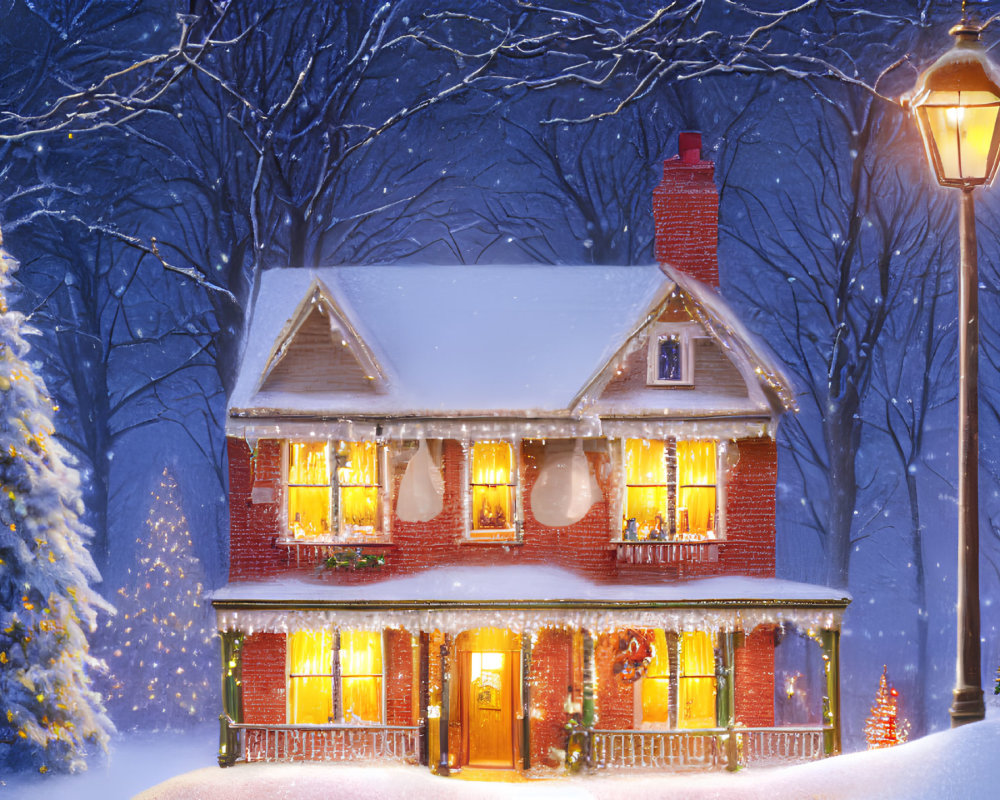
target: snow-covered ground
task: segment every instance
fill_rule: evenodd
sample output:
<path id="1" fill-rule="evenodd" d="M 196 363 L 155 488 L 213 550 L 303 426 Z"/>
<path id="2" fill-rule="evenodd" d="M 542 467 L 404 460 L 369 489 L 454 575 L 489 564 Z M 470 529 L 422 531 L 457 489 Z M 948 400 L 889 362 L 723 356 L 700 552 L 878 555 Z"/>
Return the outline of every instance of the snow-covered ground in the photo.
<path id="1" fill-rule="evenodd" d="M 305 800 L 316 798 L 379 800 L 386 798 L 465 800 L 601 798 L 605 800 L 672 798 L 731 800 L 878 800 L 992 800 L 1000 795 L 1000 716 L 993 714 L 987 721 L 939 733 L 890 750 L 856 753 L 825 761 L 793 767 L 745 770 L 736 774 L 699 774 L 644 776 L 602 775 L 523 783 L 489 783 L 437 778 L 421 768 L 336 765 L 241 765 L 223 770 L 214 765 L 215 729 L 202 728 L 188 735 L 166 734 L 118 740 L 114 745 L 110 763 L 78 776 L 18 776 L 0 779 L 0 796 L 28 800 L 61 797 L 77 800 L 120 800 L 138 795 L 139 800 Z"/>

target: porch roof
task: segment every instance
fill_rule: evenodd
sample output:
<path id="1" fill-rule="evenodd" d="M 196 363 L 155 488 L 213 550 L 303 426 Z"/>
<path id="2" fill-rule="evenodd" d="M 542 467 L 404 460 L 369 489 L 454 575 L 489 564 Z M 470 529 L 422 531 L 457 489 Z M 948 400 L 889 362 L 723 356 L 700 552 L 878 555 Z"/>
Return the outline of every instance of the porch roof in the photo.
<path id="1" fill-rule="evenodd" d="M 378 628 L 387 627 L 455 633 L 475 627 L 504 627 L 520 632 L 553 626 L 583 628 L 597 632 L 629 627 L 655 627 L 683 630 L 725 629 L 749 631 L 763 624 L 791 624 L 803 629 L 838 629 L 850 596 L 844 591 L 791 581 L 732 576 L 656 584 L 601 584 L 559 568 L 520 565 L 495 567 L 447 567 L 360 585 L 289 579 L 256 583 L 232 583 L 211 594 L 220 629 L 282 631 L 324 627 Z"/>

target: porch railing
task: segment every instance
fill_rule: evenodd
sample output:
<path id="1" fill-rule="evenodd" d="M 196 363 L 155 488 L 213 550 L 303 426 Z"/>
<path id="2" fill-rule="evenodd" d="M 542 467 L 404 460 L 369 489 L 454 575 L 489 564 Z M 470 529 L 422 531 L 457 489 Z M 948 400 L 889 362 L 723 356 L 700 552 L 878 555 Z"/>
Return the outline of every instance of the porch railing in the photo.
<path id="1" fill-rule="evenodd" d="M 308 725 L 289 725 L 239 724 L 228 720 L 228 728 L 239 737 L 234 752 L 241 754 L 237 759 L 248 762 L 381 760 L 399 761 L 416 763 L 419 758 L 419 726 L 326 724 Z"/>
<path id="2" fill-rule="evenodd" d="M 823 758 L 826 754 L 824 746 L 824 732 L 831 729 L 823 726 L 795 726 L 797 727 L 711 728 L 692 730 L 589 730 L 589 764 L 592 768 L 603 769 L 658 770 L 737 768 L 741 766 L 808 761 Z"/>
<path id="3" fill-rule="evenodd" d="M 737 732 L 742 741 L 742 762 L 746 764 L 772 764 L 798 762 L 815 760 L 825 757 L 824 732 L 833 728 L 818 726 L 777 727 L 750 728 Z"/>

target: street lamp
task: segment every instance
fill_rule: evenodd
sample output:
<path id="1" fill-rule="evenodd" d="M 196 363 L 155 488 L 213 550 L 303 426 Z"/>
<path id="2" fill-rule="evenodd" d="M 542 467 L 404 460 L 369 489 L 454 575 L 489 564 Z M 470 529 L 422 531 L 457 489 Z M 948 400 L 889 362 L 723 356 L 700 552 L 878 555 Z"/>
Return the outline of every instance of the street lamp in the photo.
<path id="1" fill-rule="evenodd" d="M 978 491 L 978 279 L 973 189 L 992 182 L 1000 162 L 1000 77 L 979 42 L 980 29 L 964 20 L 949 32 L 956 37 L 955 45 L 920 76 L 915 87 L 904 100 L 916 117 L 932 170 L 940 184 L 961 189 L 960 216 L 960 337 L 959 414 L 958 636 L 956 685 L 950 713 L 953 727 L 985 718 L 980 666 L 979 544 Z"/>

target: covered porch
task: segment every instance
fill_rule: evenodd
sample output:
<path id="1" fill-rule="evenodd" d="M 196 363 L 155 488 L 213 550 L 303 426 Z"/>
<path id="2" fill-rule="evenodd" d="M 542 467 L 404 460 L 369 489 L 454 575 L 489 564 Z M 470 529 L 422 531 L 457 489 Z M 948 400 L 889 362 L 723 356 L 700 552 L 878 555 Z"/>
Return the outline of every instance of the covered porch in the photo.
<path id="1" fill-rule="evenodd" d="M 731 769 L 754 764 L 811 760 L 840 751 L 839 690 L 839 629 L 849 598 L 828 589 L 773 580 L 711 579 L 680 584 L 627 586 L 596 584 L 564 571 L 540 567 L 446 569 L 357 587 L 289 581 L 278 584 L 233 584 L 214 595 L 223 648 L 224 713 L 221 717 L 220 765 L 249 761 L 393 760 L 424 764 L 441 774 L 481 768 L 550 775 L 552 769 L 638 770 Z M 291 636 L 303 631 L 375 631 L 380 634 L 387 666 L 378 688 L 383 712 L 368 719 L 292 717 L 288 688 L 277 685 L 279 670 L 286 684 L 298 677 L 289 660 Z M 819 675 L 811 684 L 822 692 L 820 717 L 787 725 L 775 716 L 774 644 L 781 630 L 792 628 L 815 645 Z M 244 672 L 247 646 L 264 638 L 287 643 L 270 657 L 273 679 L 267 692 L 285 691 L 285 718 L 247 713 L 265 689 Z"/>

